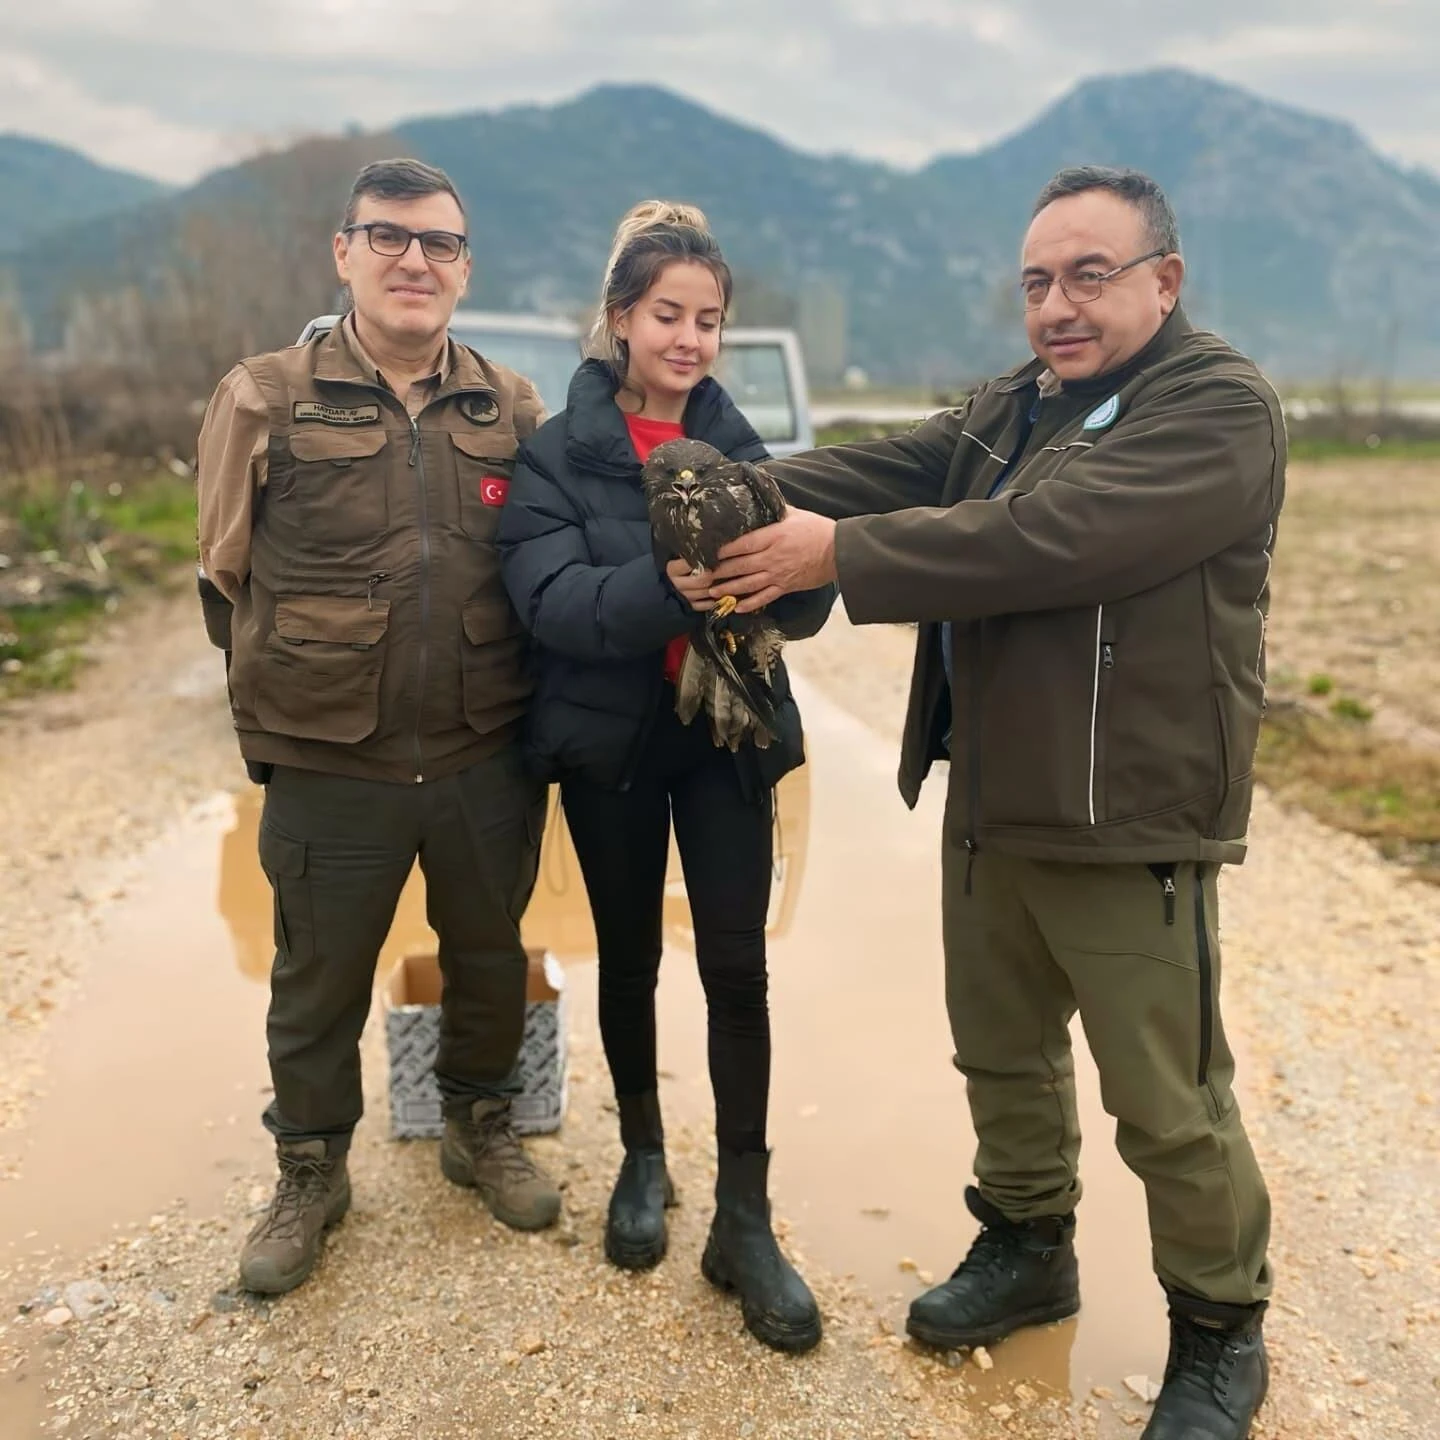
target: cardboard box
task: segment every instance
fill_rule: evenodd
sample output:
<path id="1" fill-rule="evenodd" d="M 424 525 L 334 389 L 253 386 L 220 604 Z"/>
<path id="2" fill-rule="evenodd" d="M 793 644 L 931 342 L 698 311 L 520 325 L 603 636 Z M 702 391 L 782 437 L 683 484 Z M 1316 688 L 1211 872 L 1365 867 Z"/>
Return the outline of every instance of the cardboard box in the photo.
<path id="1" fill-rule="evenodd" d="M 443 1132 L 441 1099 L 434 1071 L 439 1038 L 442 979 L 437 954 L 407 954 L 394 968 L 385 987 L 384 1000 L 392 1138 L 438 1138 Z M 529 1134 L 554 1132 L 561 1126 L 567 1099 L 567 998 L 564 973 L 550 952 L 529 948 L 526 1016 L 520 1058 L 523 1092 L 514 1099 L 512 1114 L 516 1131 Z"/>

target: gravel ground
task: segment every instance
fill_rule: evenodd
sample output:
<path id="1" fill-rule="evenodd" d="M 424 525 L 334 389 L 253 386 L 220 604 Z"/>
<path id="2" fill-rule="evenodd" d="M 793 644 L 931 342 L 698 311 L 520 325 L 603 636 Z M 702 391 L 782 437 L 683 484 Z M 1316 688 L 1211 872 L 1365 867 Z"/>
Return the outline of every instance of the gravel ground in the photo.
<path id="1" fill-rule="evenodd" d="M 433 1144 L 392 1145 L 365 1125 L 353 1151 L 357 1201 L 312 1283 L 279 1304 L 255 1304 L 232 1292 L 235 1253 L 269 1177 L 247 1176 L 213 1217 L 169 1211 L 96 1253 L 0 1276 L 0 1385 L 18 1395 L 17 1374 L 44 1375 L 45 1434 L 99 1437 L 527 1436 L 1054 1437 L 1133 1433 L 1141 1408 L 1104 1394 L 1078 1410 L 1022 1385 L 1014 1397 L 975 1399 L 975 1359 L 945 1365 L 901 1345 L 867 1299 L 805 1261 L 827 1317 L 826 1343 L 799 1361 L 770 1354 L 744 1336 L 735 1307 L 711 1293 L 697 1274 L 712 1173 L 708 1136 L 680 1131 L 672 1148 L 684 1204 L 674 1213 L 672 1258 L 649 1277 L 619 1276 L 599 1258 L 605 1199 L 619 1153 L 594 1040 L 577 1036 L 570 1114 L 562 1137 L 535 1143 L 568 1188 L 561 1229 L 533 1238 L 506 1231 L 436 1175 Z M 1252 1128 L 1276 1196 L 1275 1383 L 1262 1434 L 1309 1439 L 1434 1436 L 1440 1403 L 1440 1244 L 1432 1223 L 1437 1181 L 1435 970 L 1440 963 L 1440 890 L 1411 885 L 1364 846 L 1259 799 L 1252 862 L 1226 877 L 1227 1019 L 1250 1066 L 1244 1080 Z M 43 1079 L 44 1023 L 75 985 L 67 944 L 113 896 L 113 864 L 203 796 L 238 779 L 232 739 L 202 674 L 212 664 L 187 598 L 178 596 L 123 618 L 75 695 L 48 697 L 1 719 L 0 821 L 5 827 L 0 1128 L 21 1123 L 29 1090 Z M 887 737 L 897 733 L 911 648 L 903 630 L 851 627 L 842 618 L 795 654 L 795 665 Z M 367 1037 L 372 1112 L 383 1107 L 378 1033 Z"/>

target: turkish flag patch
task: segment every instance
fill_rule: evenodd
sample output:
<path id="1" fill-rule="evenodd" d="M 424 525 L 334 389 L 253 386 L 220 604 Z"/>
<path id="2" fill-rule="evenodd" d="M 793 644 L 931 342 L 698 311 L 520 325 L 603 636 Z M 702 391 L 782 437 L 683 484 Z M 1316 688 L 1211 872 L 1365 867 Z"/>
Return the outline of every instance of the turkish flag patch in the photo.
<path id="1" fill-rule="evenodd" d="M 480 479 L 480 496 L 484 505 L 498 507 L 504 506 L 510 485 L 509 478 L 498 475 L 487 475 Z"/>

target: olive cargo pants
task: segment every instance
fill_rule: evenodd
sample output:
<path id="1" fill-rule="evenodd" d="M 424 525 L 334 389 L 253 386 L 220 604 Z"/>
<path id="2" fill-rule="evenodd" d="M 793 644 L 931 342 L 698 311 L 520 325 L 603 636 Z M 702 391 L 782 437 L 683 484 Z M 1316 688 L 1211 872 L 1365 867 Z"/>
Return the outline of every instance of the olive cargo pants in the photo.
<path id="1" fill-rule="evenodd" d="M 443 998 L 436 1076 L 446 1108 L 517 1092 L 516 1063 L 523 1035 L 527 965 L 518 927 L 535 882 L 546 803 L 545 788 L 528 777 L 513 746 L 447 777 L 411 784 L 366 780 L 277 766 L 266 789 L 259 836 L 260 859 L 274 893 L 275 952 L 267 1030 L 274 1097 L 263 1118 L 268 1130 L 285 1141 L 323 1138 L 344 1146 L 363 1110 L 359 1042 L 370 1009 L 376 965 L 404 886 L 418 856 L 425 883 L 427 918 L 438 936 Z"/>
<path id="2" fill-rule="evenodd" d="M 1218 1014 L 1219 970 L 1215 866 L 1061 863 L 981 852 L 972 857 L 947 837 L 943 862 L 944 932 L 948 1007 L 958 1068 L 964 1073 L 978 1146 L 975 1167 L 981 1193 L 1012 1220 L 1070 1213 L 1079 1199 L 1079 1134 L 1069 1024 L 1077 1009 L 1099 1073 L 1104 1108 L 1115 1120 L 1119 1155 L 1145 1184 L 1155 1270 L 1163 1284 L 1209 1300 L 1244 1305 L 1268 1295 L 1269 1199 L 1230 1087 L 1235 1067 Z"/>

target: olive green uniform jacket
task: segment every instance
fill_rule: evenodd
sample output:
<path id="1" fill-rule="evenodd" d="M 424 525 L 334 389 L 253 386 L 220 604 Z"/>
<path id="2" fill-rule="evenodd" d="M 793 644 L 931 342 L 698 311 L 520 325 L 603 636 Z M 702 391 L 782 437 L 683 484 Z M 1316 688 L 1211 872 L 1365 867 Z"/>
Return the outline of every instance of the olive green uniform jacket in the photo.
<path id="1" fill-rule="evenodd" d="M 1287 443 L 1278 399 L 1255 365 L 1216 336 L 1193 329 L 1177 309 L 1141 354 L 1107 377 L 1059 386 L 1037 360 L 979 388 L 961 408 L 936 415 L 905 436 L 828 448 L 767 465 L 792 503 L 837 518 L 836 555 L 841 595 L 855 622 L 920 622 L 899 780 L 911 806 L 933 761 L 950 758 L 949 838 L 968 847 L 1041 859 L 1096 862 L 1241 861 L 1245 850 L 1257 734 L 1265 699 L 1264 648 L 1271 559 L 1283 494 Z M 949 683 L 942 634 L 947 621 L 953 638 Z"/>

